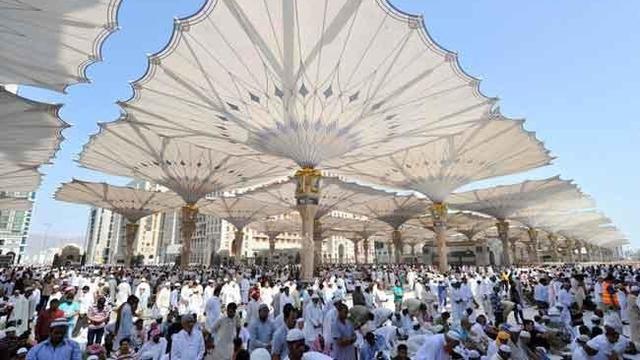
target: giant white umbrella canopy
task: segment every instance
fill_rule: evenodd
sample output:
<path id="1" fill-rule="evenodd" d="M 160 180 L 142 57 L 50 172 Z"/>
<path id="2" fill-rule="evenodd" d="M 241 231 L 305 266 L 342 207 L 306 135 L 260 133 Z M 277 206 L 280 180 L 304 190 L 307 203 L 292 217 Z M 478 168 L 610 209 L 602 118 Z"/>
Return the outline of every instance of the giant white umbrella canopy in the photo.
<path id="1" fill-rule="evenodd" d="M 287 206 L 282 205 L 278 206 L 272 203 L 259 200 L 252 197 L 240 194 L 236 196 L 221 196 L 211 200 L 202 200 L 200 203 L 200 212 L 204 214 L 214 215 L 227 221 L 233 225 L 236 229 L 233 240 L 230 253 L 234 255 L 237 261 L 241 258 L 243 248 L 244 230 L 246 226 L 253 222 L 267 218 L 276 215 L 281 215 L 291 210 Z"/>
<path id="2" fill-rule="evenodd" d="M 337 234 L 349 238 L 354 244 L 354 258 L 357 264 L 360 256 L 360 246 L 362 246 L 364 257 L 364 262 L 369 264 L 370 246 L 370 238 L 374 235 L 388 230 L 388 225 L 379 221 L 351 215 L 347 216 L 343 213 L 333 213 L 334 216 L 326 216 L 322 222 L 322 229 L 324 233 L 329 232 L 333 234 Z M 320 240 L 320 247 L 322 243 Z"/>
<path id="3" fill-rule="evenodd" d="M 38 171 L 37 166 L 23 166 L 8 162 L 6 163 L 0 163 L 0 191 L 15 192 L 31 192 L 39 186 L 41 175 Z"/>
<path id="4" fill-rule="evenodd" d="M 182 238 L 181 265 L 185 267 L 189 265 L 191 237 L 194 231 L 198 211 L 197 202 L 209 194 L 220 194 L 224 191 L 260 185 L 287 175 L 291 170 L 283 160 L 266 156 L 240 156 L 197 146 L 180 140 L 162 137 L 144 127 L 125 121 L 118 121 L 101 125 L 101 131 L 92 137 L 80 156 L 79 163 L 84 167 L 114 175 L 143 179 L 165 187 L 180 195 L 186 204 L 182 209 Z"/>
<path id="5" fill-rule="evenodd" d="M 371 219 L 375 219 L 385 223 L 392 229 L 392 234 L 391 238 L 394 246 L 395 260 L 398 264 L 401 260 L 401 252 L 403 247 L 402 238 L 400 227 L 412 219 L 418 218 L 428 212 L 431 204 L 427 199 L 421 198 L 414 195 L 402 195 L 394 193 L 388 193 L 386 195 L 361 204 L 350 207 L 349 211 L 353 213 L 364 215 Z"/>
<path id="6" fill-rule="evenodd" d="M 531 258 L 533 262 L 538 262 L 538 255 L 536 250 L 538 247 L 538 230 L 543 230 L 552 234 L 563 228 L 579 223 L 588 223 L 594 221 L 599 224 L 611 222 L 601 214 L 593 211 L 585 211 L 588 209 L 592 209 L 596 207 L 595 203 L 592 198 L 577 193 L 578 197 L 547 201 L 535 205 L 518 211 L 510 217 L 515 220 L 529 227 L 528 231 L 531 247 Z"/>
<path id="7" fill-rule="evenodd" d="M 68 125 L 56 116 L 60 106 L 38 103 L 21 98 L 0 85 L 0 146 L 0 191 L 35 191 L 40 181 L 40 175 L 36 168 L 47 163 L 53 158 L 63 138 L 61 132 Z"/>
<path id="8" fill-rule="evenodd" d="M 366 161 L 359 161 L 343 166 L 337 171 L 346 175 L 361 178 L 366 181 L 420 192 L 434 202 L 432 214 L 439 252 L 446 256 L 439 256 L 439 267 L 441 271 L 448 271 L 446 238 L 447 218 L 446 200 L 454 190 L 475 181 L 520 172 L 549 164 L 551 158 L 541 142 L 536 139 L 533 133 L 525 131 L 523 127 L 524 121 L 509 120 L 495 113 L 491 119 L 477 124 L 460 133 L 444 136 L 421 145 L 410 147 L 386 156 L 376 157 Z M 380 169 L 374 173 L 370 169 Z"/>
<path id="9" fill-rule="evenodd" d="M 183 201 L 177 194 L 170 192 L 148 191 L 129 187 L 115 186 L 104 183 L 88 182 L 75 179 L 62 185 L 54 195 L 56 200 L 87 205 L 110 210 L 123 216 L 127 221 L 125 237 L 127 253 L 125 257 L 125 265 L 130 266 L 133 253 L 133 248 L 139 220 L 154 213 L 176 208 L 183 206 Z"/>
<path id="10" fill-rule="evenodd" d="M 22 197 L 6 196 L 8 195 L 0 192 L 0 211 L 4 210 L 27 211 L 31 209 L 33 204 L 29 199 Z"/>
<path id="11" fill-rule="evenodd" d="M 319 198 L 312 214 L 307 218 L 302 216 L 303 234 L 305 230 L 314 236 L 302 237 L 303 249 L 314 249 L 314 259 L 310 264 L 307 258 L 307 252 L 303 252 L 302 263 L 307 266 L 313 266 L 314 262 L 319 264 L 322 259 L 322 219 L 333 211 L 347 211 L 355 205 L 364 203 L 383 196 L 388 196 L 387 192 L 351 182 L 344 181 L 336 177 L 325 176 L 319 184 L 318 193 Z M 306 211 L 306 204 L 298 203 L 298 184 L 295 178 L 290 178 L 286 181 L 275 183 L 251 191 L 247 195 L 260 201 L 271 202 L 279 206 L 285 206 L 302 213 Z"/>
<path id="12" fill-rule="evenodd" d="M 48 162 L 59 148 L 62 137 L 61 133 L 68 125 L 56 116 L 61 105 L 53 105 L 34 102 L 22 98 L 6 90 L 0 85 L 0 129 L 0 161 L 11 162 L 22 165 L 41 165 Z"/>
<path id="13" fill-rule="evenodd" d="M 424 141 L 424 137 L 455 133 L 488 116 L 495 100 L 480 94 L 479 82 L 462 71 L 454 54 L 438 46 L 429 36 L 420 17 L 401 13 L 386 0 L 368 1 L 357 0 L 309 1 L 270 0 L 257 3 L 251 0 L 207 1 L 194 16 L 176 21 L 172 40 L 163 50 L 151 56 L 146 74 L 134 83 L 134 96 L 123 105 L 134 121 L 143 123 L 166 135 L 175 135 L 204 146 L 223 148 L 237 143 L 249 145 L 253 150 L 292 159 L 302 167 L 335 164 L 373 154 L 381 154 Z"/>
<path id="14" fill-rule="evenodd" d="M 121 0 L 75 0 L 53 1 L 31 0 L 5 0 L 0 5 L 0 84 L 10 84 L 33 85 L 63 91 L 68 84 L 87 81 L 85 70 L 90 63 L 101 59 L 101 45 L 108 35 L 116 29 L 116 20 L 117 10 Z"/>
<path id="15" fill-rule="evenodd" d="M 301 225 L 298 217 L 292 215 L 294 214 L 286 214 L 281 216 L 272 217 L 253 222 L 249 225 L 250 228 L 267 236 L 269 244 L 269 254 L 272 258 L 275 252 L 277 237 L 285 233 L 299 233 Z"/>
<path id="16" fill-rule="evenodd" d="M 129 115 L 129 120 L 146 125 L 163 135 L 177 137 L 196 144 L 217 149 L 235 148 L 237 154 L 256 153 L 269 154 L 292 160 L 302 168 L 297 178 L 301 184 L 317 183 L 320 176 L 319 166 L 337 167 L 341 164 L 396 151 L 400 148 L 422 143 L 427 139 L 456 133 L 490 116 L 496 100 L 479 93 L 479 81 L 461 70 L 455 54 L 440 47 L 429 36 L 420 17 L 401 13 L 386 0 L 367 1 L 357 0 L 313 1 L 273 0 L 258 2 L 251 0 L 206 0 L 204 6 L 194 16 L 176 21 L 171 41 L 163 50 L 151 56 L 147 73 L 133 84 L 134 96 L 122 104 Z M 298 193 L 303 218 L 312 218 L 318 195 L 315 186 L 300 186 L 305 190 Z M 301 275 L 305 278 L 311 278 L 312 266 L 306 263 Z M 303 239 L 313 235 L 303 231 Z"/>
<path id="17" fill-rule="evenodd" d="M 593 225 L 577 226 L 573 228 L 558 231 L 558 233 L 568 239 L 579 239 L 602 249 L 613 248 L 617 246 L 628 244 L 628 241 L 626 237 L 620 230 L 613 226 L 609 225 L 599 225 L 591 224 Z"/>
<path id="18" fill-rule="evenodd" d="M 569 181 L 562 180 L 558 177 L 553 177 L 548 179 L 528 181 L 517 184 L 474 190 L 462 193 L 453 194 L 449 199 L 449 204 L 456 209 L 483 213 L 494 217 L 498 220 L 497 227 L 503 248 L 503 262 L 506 266 L 511 264 L 508 250 L 509 232 L 509 225 L 506 220 L 521 210 L 551 201 L 558 201 L 578 198 L 582 196 L 578 188 Z"/>

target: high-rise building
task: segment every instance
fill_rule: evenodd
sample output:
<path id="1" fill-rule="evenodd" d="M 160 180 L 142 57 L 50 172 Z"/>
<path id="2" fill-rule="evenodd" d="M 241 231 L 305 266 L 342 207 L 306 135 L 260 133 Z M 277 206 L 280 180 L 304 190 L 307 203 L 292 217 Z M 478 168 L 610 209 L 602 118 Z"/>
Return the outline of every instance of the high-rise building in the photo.
<path id="1" fill-rule="evenodd" d="M 115 247 L 118 242 L 118 239 L 122 231 L 121 227 L 122 217 L 118 214 L 106 209 L 92 207 L 89 212 L 89 219 L 87 227 L 86 238 L 85 242 L 86 246 L 86 264 L 111 264 L 116 254 Z"/>
<path id="2" fill-rule="evenodd" d="M 19 263 L 22 258 L 25 254 L 26 247 L 31 218 L 32 210 L 23 211 L 21 210 L 0 210 L 0 255 L 5 263 Z M 35 193 L 17 192 L 0 193 L 0 195 L 4 196 L 20 198 L 26 198 L 32 201 L 35 199 Z"/>

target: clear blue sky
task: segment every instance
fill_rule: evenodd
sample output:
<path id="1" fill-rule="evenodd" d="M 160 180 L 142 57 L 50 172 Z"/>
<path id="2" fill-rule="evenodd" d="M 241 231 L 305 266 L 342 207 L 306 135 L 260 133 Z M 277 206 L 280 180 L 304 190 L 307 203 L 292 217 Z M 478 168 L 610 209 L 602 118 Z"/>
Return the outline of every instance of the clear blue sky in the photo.
<path id="1" fill-rule="evenodd" d="M 405 11 L 424 14 L 429 34 L 444 47 L 459 53 L 462 65 L 467 72 L 483 79 L 482 89 L 487 95 L 500 97 L 501 110 L 507 116 L 527 118 L 526 128 L 535 131 L 557 158 L 554 165 L 521 175 L 478 183 L 472 187 L 501 184 L 561 174 L 564 178 L 573 179 L 588 193 L 594 196 L 599 206 L 629 237 L 633 247 L 640 247 L 640 226 L 636 204 L 640 204 L 640 123 L 637 109 L 640 60 L 640 1 L 610 2 L 574 0 L 561 1 L 549 0 L 527 1 L 495 0 L 392 0 L 395 6 Z M 79 168 L 73 163 L 89 136 L 97 131 L 96 123 L 114 121 L 121 111 L 114 101 L 126 99 L 132 94 L 128 81 L 138 78 L 146 68 L 146 54 L 159 50 L 169 40 L 173 18 L 185 16 L 200 8 L 201 0 L 124 0 L 118 15 L 120 30 L 109 37 L 103 47 L 104 61 L 91 66 L 87 71 L 92 83 L 72 86 L 65 95 L 22 88 L 21 95 L 40 100 L 65 103 L 60 115 L 73 126 L 63 133 L 67 139 L 52 166 L 45 167 L 46 176 L 38 194 L 31 232 L 41 234 L 49 223 L 50 233 L 63 237 L 76 238 L 85 234 L 88 213 L 86 207 L 56 202 L 51 196 L 61 182 L 76 178 L 124 184 L 126 179 L 111 177 Z"/>

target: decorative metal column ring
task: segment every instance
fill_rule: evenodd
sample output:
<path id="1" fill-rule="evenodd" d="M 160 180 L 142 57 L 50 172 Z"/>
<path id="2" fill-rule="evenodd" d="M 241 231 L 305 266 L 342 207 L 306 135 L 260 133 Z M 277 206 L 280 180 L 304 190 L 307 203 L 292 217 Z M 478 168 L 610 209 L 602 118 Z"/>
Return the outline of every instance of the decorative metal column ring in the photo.
<path id="1" fill-rule="evenodd" d="M 313 168 L 302 168 L 296 172 L 295 176 L 297 183 L 295 195 L 298 205 L 316 205 L 319 203 L 320 191 L 321 171 Z"/>

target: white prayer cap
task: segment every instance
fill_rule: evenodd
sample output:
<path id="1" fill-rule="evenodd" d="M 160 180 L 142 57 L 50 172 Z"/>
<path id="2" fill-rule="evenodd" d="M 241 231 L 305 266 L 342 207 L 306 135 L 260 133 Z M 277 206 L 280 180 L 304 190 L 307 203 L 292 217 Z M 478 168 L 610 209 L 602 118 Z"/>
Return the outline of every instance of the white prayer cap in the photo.
<path id="1" fill-rule="evenodd" d="M 585 334 L 583 334 L 581 335 L 576 339 L 580 342 L 585 343 L 586 343 L 590 340 L 589 336 Z"/>
<path id="2" fill-rule="evenodd" d="M 617 315 L 611 314 L 606 314 L 604 322 L 604 326 L 608 327 L 614 330 L 620 334 L 622 333 L 622 329 L 623 325 L 620 319 Z"/>
<path id="3" fill-rule="evenodd" d="M 478 351 L 474 350 L 471 350 L 467 353 L 468 359 L 480 359 L 480 353 Z"/>
<path id="4" fill-rule="evenodd" d="M 271 360 L 271 356 L 268 351 L 264 348 L 258 348 L 251 352 L 250 356 L 250 360 Z"/>
<path id="5" fill-rule="evenodd" d="M 441 325 L 436 325 L 431 328 L 431 329 L 433 333 L 440 333 L 443 331 L 444 327 Z"/>
<path id="6" fill-rule="evenodd" d="M 530 332 L 526 331 L 521 331 L 519 335 L 522 338 L 531 338 L 531 336 Z"/>
<path id="7" fill-rule="evenodd" d="M 499 350 L 506 353 L 511 353 L 511 347 L 509 345 L 503 344 L 501 346 L 500 344 Z"/>
<path id="8" fill-rule="evenodd" d="M 150 360 L 154 359 L 154 354 L 150 351 L 145 351 L 140 355 L 140 359 L 143 360 Z"/>
<path id="9" fill-rule="evenodd" d="M 446 337 L 447 337 L 453 340 L 460 341 L 461 339 L 460 335 L 458 332 L 451 330 L 446 333 Z"/>
<path id="10" fill-rule="evenodd" d="M 95 355 L 90 355 L 85 359 L 88 360 L 99 360 L 99 356 Z"/>
<path id="11" fill-rule="evenodd" d="M 600 349 L 600 347 L 597 341 L 593 341 L 595 340 L 595 338 L 590 340 L 585 344 L 589 347 L 594 350 L 599 351 Z"/>
<path id="12" fill-rule="evenodd" d="M 331 360 L 333 359 L 329 356 L 318 352 L 308 352 L 303 354 L 302 359 L 305 360 Z"/>
<path id="13" fill-rule="evenodd" d="M 16 353 L 18 355 L 25 354 L 29 351 L 24 347 L 20 347 L 22 348 L 18 349 Z"/>
<path id="14" fill-rule="evenodd" d="M 60 327 L 67 327 L 68 325 L 67 319 L 65 317 L 61 317 L 55 319 L 51 322 L 49 327 L 51 328 Z"/>
<path id="15" fill-rule="evenodd" d="M 289 330 L 287 334 L 286 339 L 287 342 L 291 342 L 300 341 L 305 339 L 305 336 L 302 330 L 295 328 L 290 330 Z"/>

